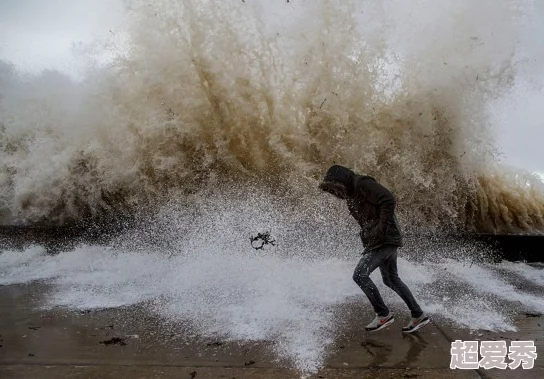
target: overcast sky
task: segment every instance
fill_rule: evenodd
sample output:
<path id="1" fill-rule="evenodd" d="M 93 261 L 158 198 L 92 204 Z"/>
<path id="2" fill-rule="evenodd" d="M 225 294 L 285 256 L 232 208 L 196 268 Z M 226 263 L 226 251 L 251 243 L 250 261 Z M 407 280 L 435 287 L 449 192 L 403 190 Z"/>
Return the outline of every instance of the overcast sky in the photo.
<path id="1" fill-rule="evenodd" d="M 56 69 L 74 76 L 78 75 L 82 68 L 82 63 L 73 55 L 74 45 L 89 44 L 98 39 L 103 39 L 109 36 L 109 30 L 114 30 L 121 20 L 123 12 L 123 3 L 119 0 L 0 0 L 0 58 L 15 63 L 17 67 L 23 70 L 35 72 L 44 69 Z"/>
<path id="2" fill-rule="evenodd" d="M 38 72 L 44 69 L 55 69 L 75 77 L 81 74 L 84 65 L 74 55 L 74 45 L 80 44 L 84 45 L 109 36 L 110 30 L 115 31 L 121 20 L 123 12 L 123 0 L 0 0 L 0 59 L 14 63 L 21 70 L 29 72 Z M 538 86 L 544 84 L 544 77 L 527 79 L 536 83 L 531 86 L 521 85 L 515 89 L 515 95 L 497 105 L 497 115 L 493 121 L 497 129 L 498 143 L 503 155 L 502 161 L 507 164 L 534 172 L 544 173 L 544 91 Z M 544 25 L 544 13 L 542 19 Z"/>

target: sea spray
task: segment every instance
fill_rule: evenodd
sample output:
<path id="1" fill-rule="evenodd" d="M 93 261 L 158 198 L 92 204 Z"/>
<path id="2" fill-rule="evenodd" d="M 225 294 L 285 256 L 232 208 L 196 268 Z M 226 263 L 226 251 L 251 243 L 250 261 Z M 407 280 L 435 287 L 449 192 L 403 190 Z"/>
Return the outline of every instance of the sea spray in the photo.
<path id="1" fill-rule="evenodd" d="M 13 68 L 3 65 L 0 104 L 0 213 L 5 222 L 62 224 L 123 213 L 151 212 L 157 205 L 198 192 L 209 186 L 244 186 L 256 182 L 265 187 L 282 187 L 288 200 L 318 201 L 316 182 L 330 164 L 339 163 L 375 177 L 395 193 L 401 218 L 406 227 L 422 230 L 473 230 L 489 232 L 535 231 L 544 228 L 542 184 L 535 177 L 504 170 L 496 164 L 496 150 L 486 107 L 490 101 L 508 92 L 533 45 L 521 45 L 522 37 L 530 33 L 533 2 L 497 3 L 493 1 L 419 2 L 380 1 L 371 3 L 307 1 L 285 3 L 163 0 L 151 3 L 131 1 L 124 31 L 127 39 L 110 65 L 90 71 L 84 81 L 76 84 L 53 72 L 34 79 L 20 80 Z"/>

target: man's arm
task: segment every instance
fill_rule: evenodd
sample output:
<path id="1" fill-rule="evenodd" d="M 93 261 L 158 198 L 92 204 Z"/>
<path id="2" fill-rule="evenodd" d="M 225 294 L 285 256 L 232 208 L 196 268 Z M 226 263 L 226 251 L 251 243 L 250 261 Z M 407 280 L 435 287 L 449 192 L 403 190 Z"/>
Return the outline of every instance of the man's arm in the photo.
<path id="1" fill-rule="evenodd" d="M 364 190 L 367 194 L 367 200 L 379 206 L 379 221 L 376 227 L 376 233 L 378 238 L 383 238 L 386 228 L 388 220 L 393 219 L 396 203 L 395 198 L 389 190 L 375 181 L 367 180 L 361 185 L 364 186 Z"/>

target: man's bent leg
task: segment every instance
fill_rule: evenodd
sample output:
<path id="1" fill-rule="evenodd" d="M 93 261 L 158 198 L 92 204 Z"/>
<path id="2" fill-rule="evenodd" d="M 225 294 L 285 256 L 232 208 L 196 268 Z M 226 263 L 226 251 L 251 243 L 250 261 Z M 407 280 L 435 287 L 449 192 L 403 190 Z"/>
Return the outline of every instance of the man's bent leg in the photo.
<path id="1" fill-rule="evenodd" d="M 384 284 L 393 289 L 402 299 L 406 304 L 410 310 L 413 318 L 417 318 L 421 316 L 423 312 L 409 289 L 406 285 L 400 278 L 398 275 L 397 266 L 397 246 L 387 246 L 388 249 L 395 249 L 387 257 L 384 262 L 380 265 L 380 269 Z"/>
<path id="2" fill-rule="evenodd" d="M 389 310 L 384 303 L 382 298 L 377 288 L 370 278 L 369 275 L 379 266 L 383 263 L 386 257 L 383 253 L 382 249 L 368 252 L 361 258 L 353 274 L 353 279 L 366 295 L 373 307 L 376 314 L 382 317 L 389 315 Z"/>

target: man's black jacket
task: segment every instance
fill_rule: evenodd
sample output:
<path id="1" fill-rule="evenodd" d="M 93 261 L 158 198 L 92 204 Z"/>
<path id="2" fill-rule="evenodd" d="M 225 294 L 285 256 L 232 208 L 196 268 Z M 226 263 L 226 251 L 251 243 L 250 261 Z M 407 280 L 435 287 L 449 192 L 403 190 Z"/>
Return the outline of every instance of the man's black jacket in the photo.
<path id="1" fill-rule="evenodd" d="M 361 227 L 361 231 L 360 236 L 366 251 L 373 250 L 387 244 L 398 246 L 402 246 L 402 234 L 395 215 L 395 199 L 390 191 L 375 181 L 372 177 L 366 176 L 358 175 L 349 169 L 342 166 L 335 165 L 330 168 L 325 177 L 324 182 L 335 182 L 343 184 L 347 190 L 347 203 L 350 213 L 357 221 Z"/>

